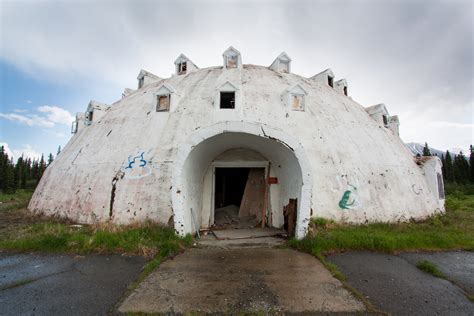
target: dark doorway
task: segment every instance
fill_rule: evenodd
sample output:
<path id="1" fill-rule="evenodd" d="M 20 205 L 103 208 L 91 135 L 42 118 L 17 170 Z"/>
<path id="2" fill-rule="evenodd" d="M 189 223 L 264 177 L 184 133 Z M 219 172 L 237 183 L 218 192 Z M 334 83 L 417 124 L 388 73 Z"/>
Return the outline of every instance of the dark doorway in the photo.
<path id="1" fill-rule="evenodd" d="M 242 198 L 245 188 L 250 168 L 215 168 L 215 210 L 229 205 L 233 205 L 240 207 L 241 202 Z"/>
<path id="2" fill-rule="evenodd" d="M 215 199 L 214 203 L 215 215 L 215 228 L 251 228 L 256 227 L 261 222 L 264 205 L 265 187 L 265 168 L 215 168 Z"/>

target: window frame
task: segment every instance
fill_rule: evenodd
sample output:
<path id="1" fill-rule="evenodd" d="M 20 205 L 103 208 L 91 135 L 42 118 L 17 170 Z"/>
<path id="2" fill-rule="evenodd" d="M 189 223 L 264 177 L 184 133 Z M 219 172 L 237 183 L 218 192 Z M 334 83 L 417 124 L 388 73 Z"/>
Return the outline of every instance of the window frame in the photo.
<path id="1" fill-rule="evenodd" d="M 156 97 L 156 112 L 169 112 L 171 107 L 171 93 L 166 93 L 168 94 L 157 94 Z M 160 102 L 163 97 L 166 97 L 168 105 L 167 108 L 161 108 L 161 106 Z"/>

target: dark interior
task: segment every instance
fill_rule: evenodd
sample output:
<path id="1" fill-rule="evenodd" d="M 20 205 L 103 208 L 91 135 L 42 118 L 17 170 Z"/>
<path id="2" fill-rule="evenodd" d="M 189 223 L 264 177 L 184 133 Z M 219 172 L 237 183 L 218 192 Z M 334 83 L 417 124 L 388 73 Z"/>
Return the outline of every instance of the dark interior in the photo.
<path id="1" fill-rule="evenodd" d="M 215 168 L 215 209 L 216 209 L 230 205 L 240 206 L 244 192 L 250 168 Z"/>
<path id="2" fill-rule="evenodd" d="M 235 92 L 221 92 L 220 95 L 220 108 L 227 109 L 233 109 L 235 106 Z"/>

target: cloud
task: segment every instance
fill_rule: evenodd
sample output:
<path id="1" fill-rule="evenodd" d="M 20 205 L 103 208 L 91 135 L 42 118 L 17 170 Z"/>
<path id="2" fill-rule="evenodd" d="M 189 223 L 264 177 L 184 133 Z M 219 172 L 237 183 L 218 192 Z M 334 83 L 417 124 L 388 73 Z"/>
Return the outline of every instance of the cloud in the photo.
<path id="1" fill-rule="evenodd" d="M 146 69 L 166 78 L 174 69 L 173 61 L 182 51 L 202 68 L 221 64 L 221 54 L 230 44 L 241 51 L 243 62 L 268 66 L 281 51 L 286 51 L 292 57 L 292 72 L 305 76 L 310 76 L 330 67 L 338 78 L 347 78 L 350 95 L 364 107 L 385 102 L 390 113 L 400 115 L 401 132 L 406 141 L 425 140 L 434 146 L 449 148 L 448 142 L 461 139 L 463 143 L 454 145 L 465 147 L 472 135 L 464 128 L 430 126 L 431 122 L 445 121 L 454 124 L 471 124 L 473 117 L 473 13 L 471 0 L 445 1 L 441 0 L 425 1 L 343 1 L 219 1 L 116 1 L 113 6 L 107 0 L 66 2 L 48 0 L 40 2 L 22 1 L 5 1 L 0 12 L 1 43 L 0 58 L 36 77 L 74 86 L 78 83 L 92 86 L 100 82 L 100 91 L 135 85 L 138 69 Z"/>
<path id="2" fill-rule="evenodd" d="M 46 116 L 47 120 L 53 123 L 57 124 L 61 124 L 69 126 L 74 121 L 74 117 L 66 110 L 59 107 L 53 106 L 40 106 L 37 110 L 43 113 L 46 113 Z"/>
<path id="3" fill-rule="evenodd" d="M 27 144 L 23 145 L 23 147 L 18 149 L 10 149 L 8 143 L 4 142 L 0 142 L 0 146 L 4 146 L 4 148 L 9 157 L 13 157 L 15 163 L 17 159 L 23 155 L 24 158 L 38 159 L 41 157 L 41 153 L 33 149 L 31 145 Z"/>
<path id="4" fill-rule="evenodd" d="M 42 117 L 40 117 L 36 115 L 31 115 L 27 116 L 13 113 L 4 114 L 6 113 L 0 113 L 0 118 L 3 118 L 11 121 L 15 121 L 32 127 L 35 126 L 41 127 L 50 128 L 54 127 L 56 125 L 54 123 L 46 120 Z"/>
<path id="5" fill-rule="evenodd" d="M 30 100 L 26 100 L 26 103 L 31 104 L 33 102 Z"/>
<path id="6" fill-rule="evenodd" d="M 44 115 L 28 114 L 4 113 L 0 113 L 0 118 L 2 118 L 29 126 L 34 127 L 34 126 L 46 128 L 52 128 L 59 124 L 69 126 L 74 119 L 74 117 L 66 110 L 59 107 L 53 106 L 42 106 L 38 108 L 39 113 L 44 113 Z M 14 110 L 15 112 L 19 111 Z"/>

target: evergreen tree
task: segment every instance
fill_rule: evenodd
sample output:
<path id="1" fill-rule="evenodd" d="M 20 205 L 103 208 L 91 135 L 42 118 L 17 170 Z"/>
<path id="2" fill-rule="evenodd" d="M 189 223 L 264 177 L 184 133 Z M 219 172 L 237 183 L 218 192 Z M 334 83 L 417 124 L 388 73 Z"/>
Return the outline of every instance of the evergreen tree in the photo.
<path id="1" fill-rule="evenodd" d="M 469 165 L 464 155 L 461 150 L 460 154 L 455 156 L 454 161 L 453 168 L 454 180 L 458 183 L 464 183 L 468 181 L 469 179 Z"/>
<path id="2" fill-rule="evenodd" d="M 54 158 L 51 152 L 48 157 L 48 161 L 47 166 L 49 166 L 54 160 Z"/>
<path id="3" fill-rule="evenodd" d="M 427 142 L 425 142 L 425 145 L 423 149 L 423 156 L 432 156 L 432 155 L 428 146 Z"/>
<path id="4" fill-rule="evenodd" d="M 38 176 L 37 181 L 39 182 L 47 166 L 44 159 L 44 156 L 43 153 L 39 162 L 38 169 Z"/>
<path id="5" fill-rule="evenodd" d="M 61 151 L 61 146 L 58 147 L 56 158 L 60 153 Z"/>
<path id="6" fill-rule="evenodd" d="M 445 178 L 447 182 L 452 182 L 454 181 L 453 166 L 453 161 L 451 155 L 449 151 L 446 151 L 444 167 L 445 171 Z"/>
<path id="7" fill-rule="evenodd" d="M 8 159 L 5 151 L 4 146 L 0 146 L 0 190 L 3 190 L 4 186 L 5 173 L 6 167 L 6 163 Z"/>
<path id="8" fill-rule="evenodd" d="M 469 160 L 470 176 L 470 181 L 473 182 L 474 182 L 474 146 L 472 145 L 470 145 L 470 156 Z"/>

